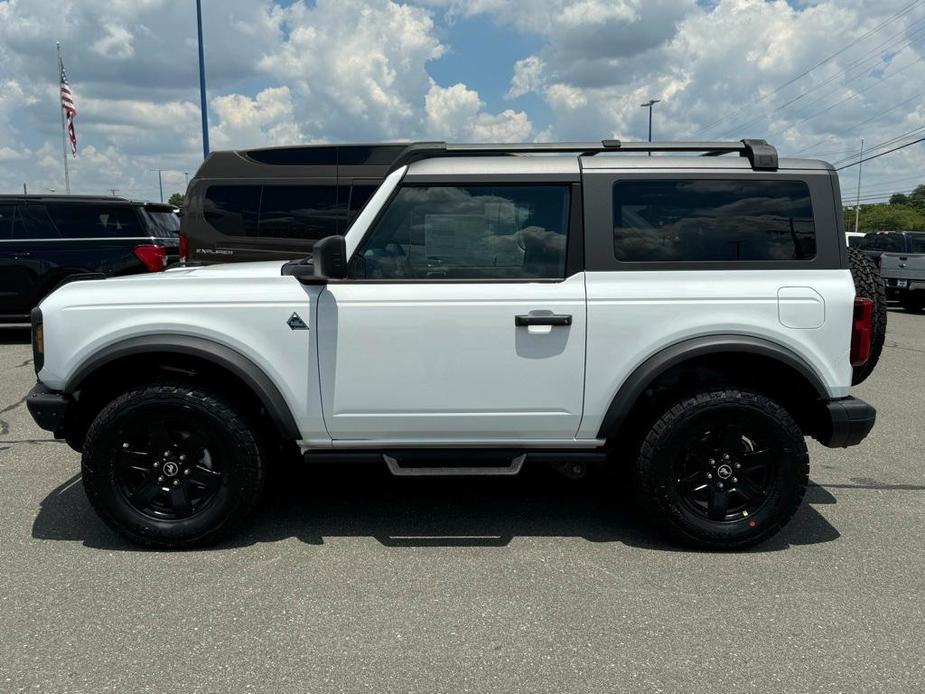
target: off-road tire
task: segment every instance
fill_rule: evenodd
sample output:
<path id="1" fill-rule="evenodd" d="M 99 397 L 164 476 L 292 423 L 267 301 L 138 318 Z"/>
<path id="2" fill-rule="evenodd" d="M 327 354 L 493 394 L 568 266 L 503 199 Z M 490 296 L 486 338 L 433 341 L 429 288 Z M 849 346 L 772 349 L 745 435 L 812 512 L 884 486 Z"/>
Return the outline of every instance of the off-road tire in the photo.
<path id="1" fill-rule="evenodd" d="M 100 411 L 89 428 L 82 451 L 82 476 L 84 488 L 91 505 L 106 524 L 133 543 L 153 548 L 174 549 L 197 547 L 213 544 L 235 531 L 250 516 L 258 502 L 265 478 L 265 464 L 252 423 L 233 399 L 206 386 L 177 383 L 155 383 L 135 387 L 116 398 Z M 176 412 L 179 419 L 195 423 L 198 432 L 212 437 L 213 445 L 224 471 L 211 499 L 201 511 L 194 511 L 190 517 L 168 519 L 152 517 L 137 509 L 121 489 L 117 471 L 120 431 L 141 421 L 152 408 L 157 411 Z"/>
<path id="2" fill-rule="evenodd" d="M 885 286 L 874 262 L 860 251 L 856 249 L 849 249 L 848 253 L 851 272 L 854 282 L 857 296 L 870 299 L 874 302 L 873 315 L 871 352 L 869 359 L 864 365 L 853 368 L 852 385 L 860 384 L 872 373 L 878 362 L 884 345 L 887 323 L 887 302 Z"/>
<path id="3" fill-rule="evenodd" d="M 808 483 L 809 460 L 804 437 L 794 418 L 776 402 L 759 393 L 726 388 L 701 392 L 681 399 L 667 409 L 654 423 L 641 444 L 635 468 L 635 495 L 640 509 L 670 538 L 685 545 L 701 549 L 724 550 L 741 549 L 767 540 L 781 529 L 799 508 Z M 753 512 L 732 519 L 712 520 L 695 512 L 679 490 L 681 457 L 690 458 L 695 436 L 705 428 L 727 426 L 720 423 L 740 420 L 755 423 L 767 433 L 767 447 L 773 450 L 772 464 L 775 477 Z M 731 465 L 735 465 L 739 453 L 734 451 Z M 716 475 L 711 483 L 720 481 Z M 730 488 L 728 494 L 737 493 Z"/>

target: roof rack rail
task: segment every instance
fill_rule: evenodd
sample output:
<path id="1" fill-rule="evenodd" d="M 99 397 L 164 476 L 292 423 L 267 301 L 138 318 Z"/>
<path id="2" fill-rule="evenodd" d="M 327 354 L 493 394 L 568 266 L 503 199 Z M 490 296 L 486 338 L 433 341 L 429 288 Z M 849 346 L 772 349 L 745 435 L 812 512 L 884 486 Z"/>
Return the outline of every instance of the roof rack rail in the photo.
<path id="1" fill-rule="evenodd" d="M 763 140 L 751 139 L 730 142 L 716 141 L 674 142 L 627 142 L 612 139 L 593 142 L 501 144 L 475 143 L 419 142 L 409 144 L 394 161 L 389 173 L 403 166 L 424 159 L 453 156 L 536 153 L 564 153 L 573 152 L 589 156 L 604 152 L 700 152 L 704 156 L 717 156 L 729 153 L 736 153 L 748 158 L 754 170 L 773 171 L 778 170 L 778 155 L 776 149 Z"/>

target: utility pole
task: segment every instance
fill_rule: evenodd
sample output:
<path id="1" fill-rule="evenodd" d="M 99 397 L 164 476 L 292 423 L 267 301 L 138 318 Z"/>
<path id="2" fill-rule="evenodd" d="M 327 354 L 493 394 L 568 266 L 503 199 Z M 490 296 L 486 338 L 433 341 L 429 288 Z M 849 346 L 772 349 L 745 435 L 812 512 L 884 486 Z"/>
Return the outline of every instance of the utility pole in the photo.
<path id="1" fill-rule="evenodd" d="M 23 184 L 23 193 L 24 195 L 28 195 L 26 182 L 25 184 L 25 181 Z"/>
<path id="2" fill-rule="evenodd" d="M 158 176 L 159 187 L 160 195 L 160 202 L 163 203 L 164 201 L 163 189 L 162 178 L 162 174 L 163 170 L 159 169 L 153 169 L 149 172 L 157 172 Z"/>
<path id="3" fill-rule="evenodd" d="M 208 122 L 206 88 L 204 62 L 203 38 L 201 4 L 201 0 L 196 0 L 198 39 L 199 72 L 200 84 L 200 90 L 202 133 L 203 154 L 204 159 L 208 157 L 210 148 L 209 143 Z"/>
<path id="4" fill-rule="evenodd" d="M 652 143 L 652 109 L 655 104 L 660 102 L 660 99 L 651 99 L 640 106 L 644 108 L 648 108 L 648 141 Z M 648 155 L 651 156 L 651 150 Z"/>
<path id="5" fill-rule="evenodd" d="M 108 189 L 106 189 L 110 191 L 113 197 L 115 197 L 117 193 L 120 189 L 112 188 Z"/>
<path id="6" fill-rule="evenodd" d="M 184 172 L 186 187 L 188 190 L 189 178 L 189 173 L 188 171 L 184 171 Z"/>
<path id="7" fill-rule="evenodd" d="M 857 234 L 859 227 L 860 200 L 861 192 L 861 179 L 863 160 L 864 140 L 862 137 L 860 144 L 860 149 L 858 169 L 857 196 L 855 214 L 855 225 L 854 230 Z"/>

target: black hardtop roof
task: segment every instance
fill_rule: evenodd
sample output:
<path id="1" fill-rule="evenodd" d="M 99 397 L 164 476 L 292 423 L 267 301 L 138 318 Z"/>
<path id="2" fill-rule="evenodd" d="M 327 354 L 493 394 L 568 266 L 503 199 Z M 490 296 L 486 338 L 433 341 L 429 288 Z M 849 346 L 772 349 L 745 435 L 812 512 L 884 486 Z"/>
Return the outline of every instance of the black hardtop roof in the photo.
<path id="1" fill-rule="evenodd" d="M 0 194 L 0 201 L 42 201 L 57 202 L 80 203 L 95 203 L 106 202 L 111 203 L 141 205 L 145 203 L 138 201 L 132 201 L 123 197 L 100 195 L 92 195 L 76 194 L 72 195 L 62 194 Z"/>
<path id="2" fill-rule="evenodd" d="M 513 143 L 451 143 L 435 141 L 346 144 L 321 144 L 220 151 L 212 152 L 197 172 L 195 178 L 275 177 L 340 175 L 340 167 L 349 166 L 352 173 L 363 169 L 364 175 L 383 176 L 414 161 L 439 157 L 563 153 L 590 156 L 600 153 L 628 152 L 633 153 L 698 153 L 704 156 L 717 156 L 732 153 L 748 158 L 754 170 L 773 171 L 779 169 L 778 151 L 764 140 L 746 139 L 735 141 L 626 142 L 613 139 L 585 142 Z"/>

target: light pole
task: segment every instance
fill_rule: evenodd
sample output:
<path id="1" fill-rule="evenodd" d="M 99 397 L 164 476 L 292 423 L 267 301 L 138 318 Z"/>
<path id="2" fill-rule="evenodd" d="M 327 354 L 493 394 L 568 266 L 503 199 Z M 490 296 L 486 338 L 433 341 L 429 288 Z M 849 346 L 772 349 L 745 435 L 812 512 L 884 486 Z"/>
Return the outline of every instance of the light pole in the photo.
<path id="1" fill-rule="evenodd" d="M 210 148 L 209 143 L 206 88 L 204 62 L 202 23 L 201 0 L 196 0 L 197 19 L 198 41 L 199 73 L 200 87 L 202 134 L 203 151 L 204 159 L 208 156 Z"/>
<path id="2" fill-rule="evenodd" d="M 162 171 L 164 170 L 158 169 L 153 169 L 149 172 L 157 172 L 158 176 L 160 196 L 160 202 L 163 203 L 164 201 L 163 191 L 162 176 Z"/>
<path id="3" fill-rule="evenodd" d="M 660 102 L 660 99 L 651 99 L 640 106 L 644 108 L 648 108 L 649 111 L 648 116 L 648 141 L 652 143 L 652 108 L 655 104 Z M 651 156 L 651 150 L 648 155 Z"/>
<path id="4" fill-rule="evenodd" d="M 860 204 L 861 186 L 861 175 L 863 162 L 864 140 L 862 137 L 860 144 L 860 149 L 858 167 L 858 172 L 857 195 L 855 214 L 855 226 L 854 231 L 858 233 L 859 223 Z"/>

